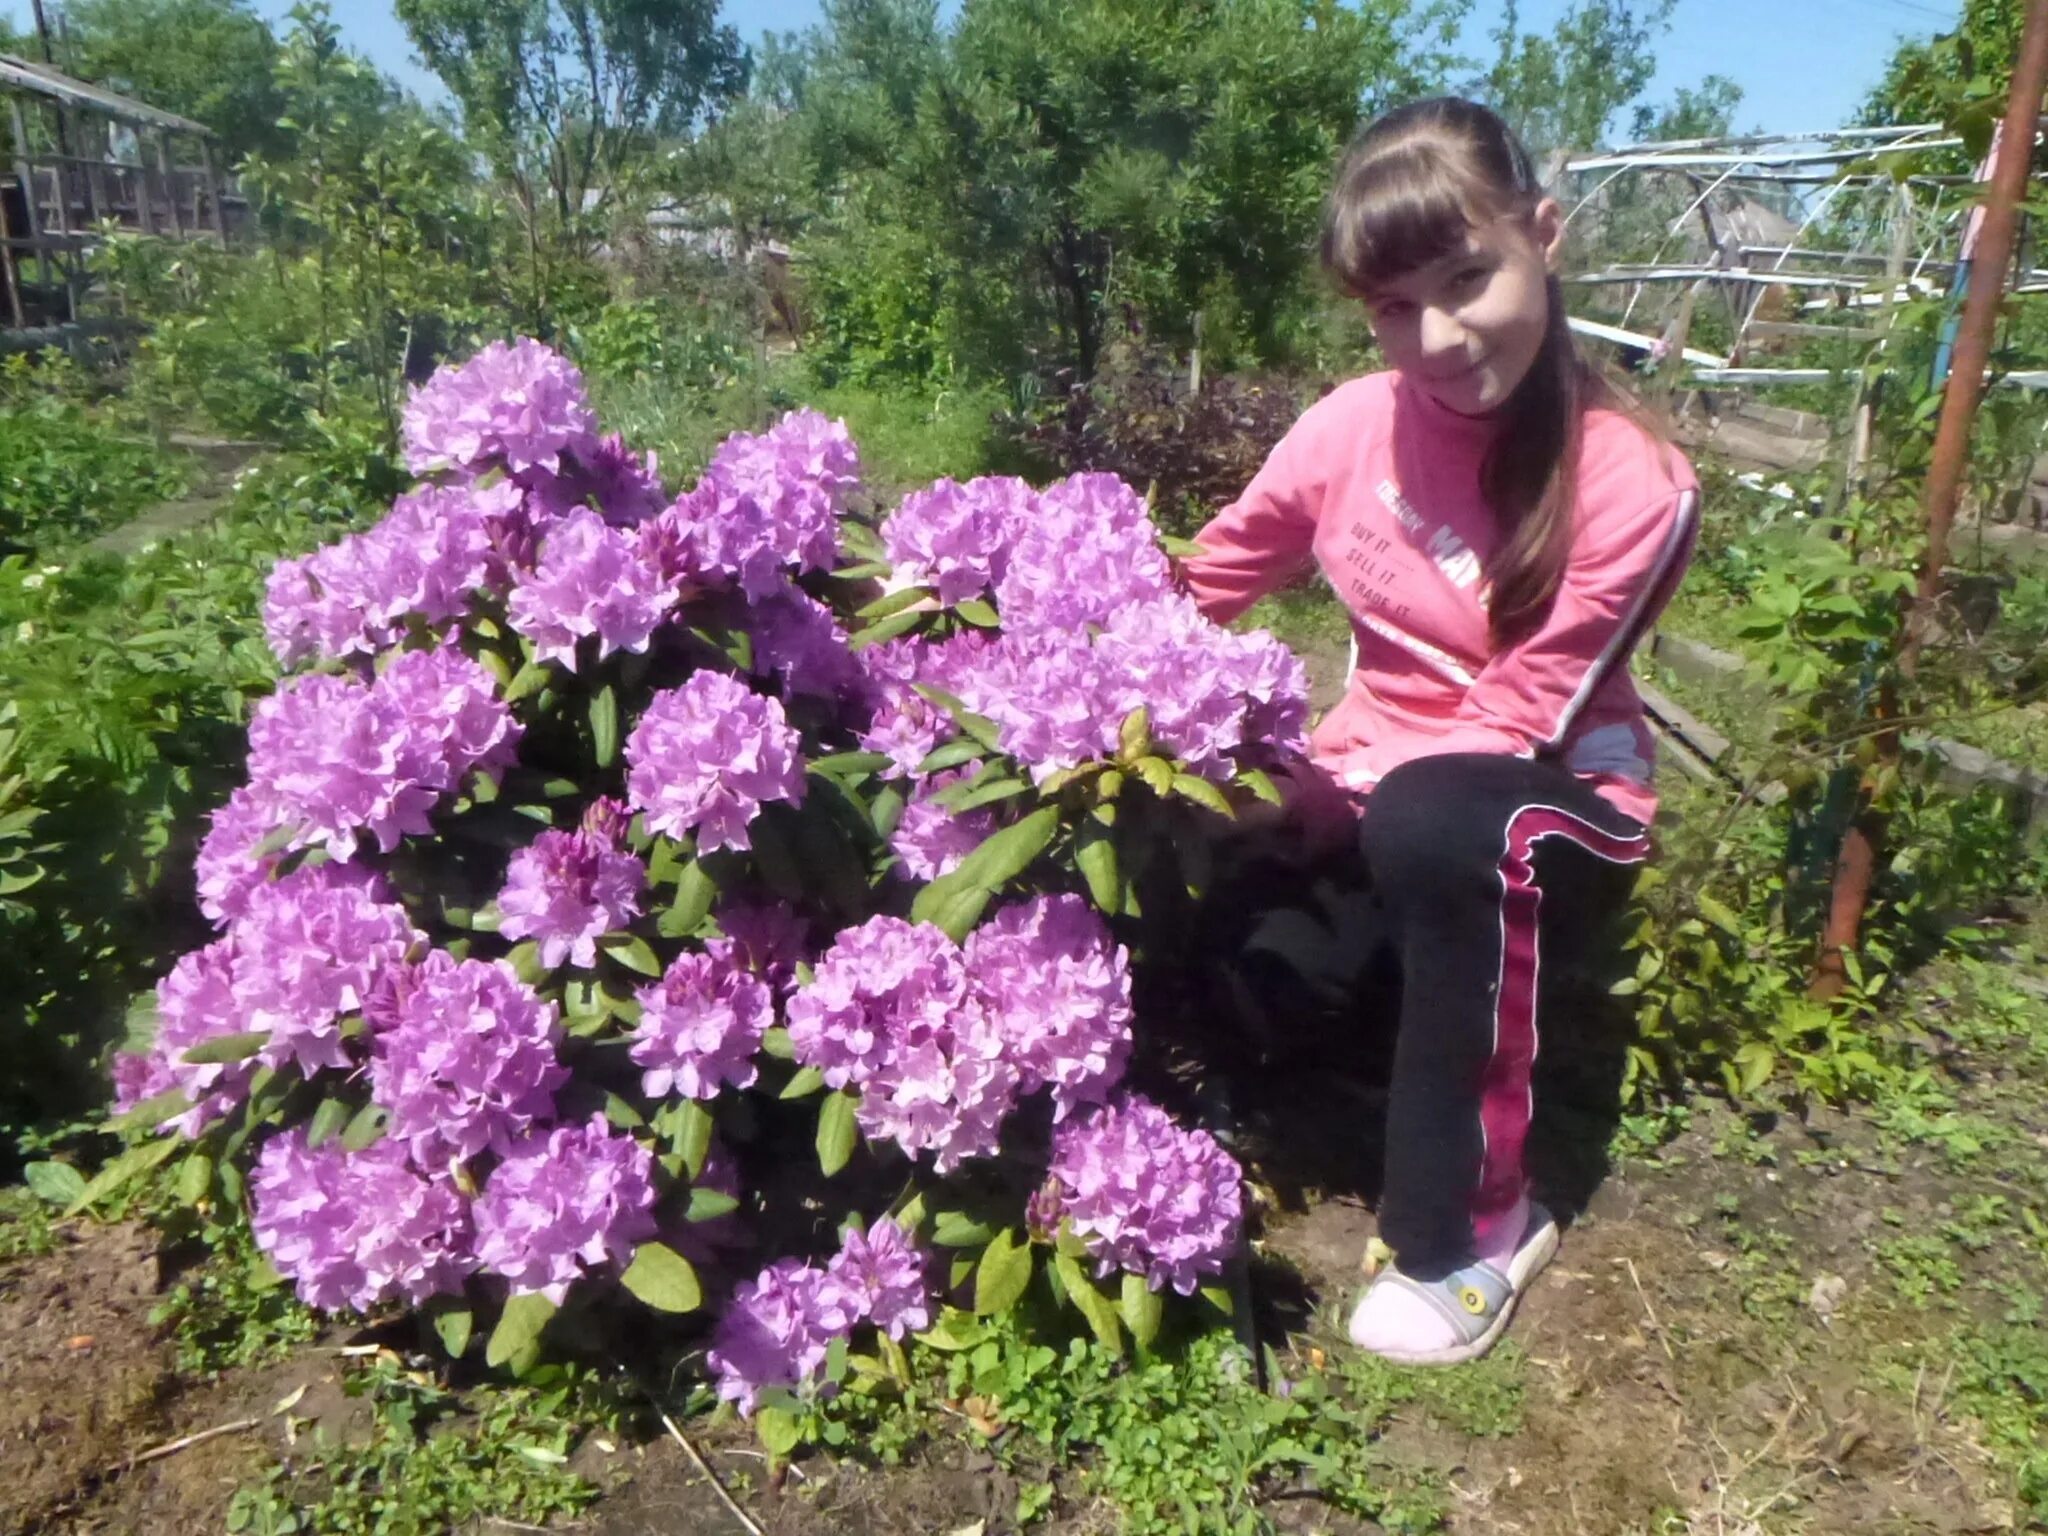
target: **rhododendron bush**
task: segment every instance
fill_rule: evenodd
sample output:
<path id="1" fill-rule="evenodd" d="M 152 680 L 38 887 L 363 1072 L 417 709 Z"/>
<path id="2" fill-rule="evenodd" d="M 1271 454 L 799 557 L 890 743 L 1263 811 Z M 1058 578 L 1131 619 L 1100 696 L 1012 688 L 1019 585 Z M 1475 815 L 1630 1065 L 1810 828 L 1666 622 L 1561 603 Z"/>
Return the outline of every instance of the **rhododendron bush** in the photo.
<path id="1" fill-rule="evenodd" d="M 118 1106 L 134 1128 L 171 1133 L 128 1154 L 126 1170 L 192 1147 L 180 1185 L 195 1199 L 247 1204 L 258 1245 L 308 1304 L 332 1310 L 424 1309 L 455 1353 L 482 1339 L 491 1363 L 530 1364 L 557 1308 L 705 1311 L 717 1393 L 750 1414 L 829 1390 L 851 1370 L 901 1370 L 900 1340 L 1017 1304 L 1148 1345 L 1168 1299 L 1213 1287 L 1240 1238 L 1240 1170 L 1215 1140 L 1131 1089 L 1133 957 L 1116 935 L 1151 902 L 1184 892 L 1205 822 L 1274 791 L 1266 774 L 1302 750 L 1304 672 L 1275 640 L 1216 628 L 1178 594 L 1140 497 L 1111 476 L 937 483 L 876 521 L 844 426 L 807 411 L 725 442 L 693 489 L 669 497 L 653 462 L 599 432 L 575 369 L 529 340 L 442 370 L 409 404 L 404 437 L 418 484 L 378 525 L 274 570 L 264 623 L 288 677 L 252 714 L 247 782 L 214 817 L 197 860 L 199 903 L 219 931 L 157 987 L 154 1043 L 117 1060 Z"/>

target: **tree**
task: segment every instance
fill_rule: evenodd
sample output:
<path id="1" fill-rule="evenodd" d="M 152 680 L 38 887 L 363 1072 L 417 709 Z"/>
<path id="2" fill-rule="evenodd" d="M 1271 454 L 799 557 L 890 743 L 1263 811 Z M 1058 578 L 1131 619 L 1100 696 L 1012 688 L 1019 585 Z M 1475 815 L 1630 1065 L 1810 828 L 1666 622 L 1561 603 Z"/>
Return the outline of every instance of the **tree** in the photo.
<path id="1" fill-rule="evenodd" d="M 847 365 L 893 372 L 1095 367 L 1113 316 L 1128 316 L 1156 339 L 1186 341 L 1203 313 L 1254 357 L 1278 354 L 1289 307 L 1299 303 L 1332 162 L 1363 114 L 1442 78 L 1428 62 L 1449 11 L 1392 0 L 1343 7 L 1330 0 L 1195 0 L 1167 8 L 1137 0 L 969 0 L 950 31 L 938 31 L 932 5 L 915 0 L 841 0 L 813 42 L 798 107 L 824 219 L 805 247 L 807 278 L 830 356 Z"/>
<path id="2" fill-rule="evenodd" d="M 1541 167 L 1570 152 L 1600 145 L 1615 114 L 1638 98 L 1656 70 L 1651 42 L 1665 27 L 1676 0 L 1576 0 L 1548 36 L 1520 31 L 1516 0 L 1507 0 L 1500 24 L 1492 35 L 1498 50 L 1492 69 L 1475 87 L 1517 131 Z"/>
<path id="3" fill-rule="evenodd" d="M 396 0 L 395 9 L 425 61 L 456 98 L 470 133 L 513 187 L 531 229 L 546 208 L 556 229 L 572 234 L 590 226 L 635 154 L 648 148 L 654 136 L 686 133 L 745 88 L 748 60 L 733 28 L 715 24 L 717 0 Z"/>
<path id="4" fill-rule="evenodd" d="M 226 161 L 231 165 L 249 153 L 281 151 L 285 136 L 278 127 L 283 104 L 272 77 L 279 46 L 267 23 L 242 0 L 69 0 L 63 12 L 70 53 L 60 56 L 61 67 L 163 110 L 206 124 L 219 136 Z"/>
<path id="5" fill-rule="evenodd" d="M 1940 121 L 1959 131 L 1968 143 L 1963 155 L 1948 157 L 1943 169 L 1967 174 L 1987 151 L 2010 87 L 2027 8 L 2026 0 L 1966 0 L 1957 28 L 1924 40 L 1901 40 L 1886 67 L 1883 79 L 1864 104 L 1863 121 L 1876 126 Z"/>
<path id="6" fill-rule="evenodd" d="M 1696 88 L 1678 87 L 1672 102 L 1662 107 L 1639 105 L 1634 110 L 1633 138 L 1641 142 L 1668 142 L 1723 137 L 1733 133 L 1733 119 L 1745 93 L 1739 85 L 1725 76 L 1709 73 Z"/>

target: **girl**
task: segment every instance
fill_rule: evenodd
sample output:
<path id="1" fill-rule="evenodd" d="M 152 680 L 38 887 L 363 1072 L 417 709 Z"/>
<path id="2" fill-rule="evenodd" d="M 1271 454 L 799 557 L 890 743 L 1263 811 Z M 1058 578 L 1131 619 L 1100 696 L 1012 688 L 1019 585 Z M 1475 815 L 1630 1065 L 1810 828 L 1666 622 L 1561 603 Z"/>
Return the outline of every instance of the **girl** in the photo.
<path id="1" fill-rule="evenodd" d="M 1537 1043 L 1538 922 L 1584 927 L 1610 912 L 1620 890 L 1604 875 L 1647 857 L 1652 745 L 1627 660 L 1680 579 L 1696 532 L 1697 483 L 1683 458 L 1635 420 L 1575 352 L 1556 275 L 1564 222 L 1511 131 L 1486 108 L 1442 98 L 1403 106 L 1368 127 L 1344 157 L 1327 210 L 1321 260 L 1345 291 L 1363 302 L 1390 370 L 1347 382 L 1305 412 L 1239 499 L 1204 528 L 1184 569 L 1191 594 L 1219 622 L 1316 564 L 1349 607 L 1358 658 L 1345 695 L 1313 734 L 1313 765 L 1349 794 L 1402 992 L 1388 1112 L 1381 1234 L 1393 1253 L 1350 1317 L 1353 1342 L 1395 1362 L 1445 1365 L 1481 1355 L 1500 1337 L 1522 1291 L 1557 1248 L 1556 1224 L 1527 1194 L 1522 1160 Z"/>

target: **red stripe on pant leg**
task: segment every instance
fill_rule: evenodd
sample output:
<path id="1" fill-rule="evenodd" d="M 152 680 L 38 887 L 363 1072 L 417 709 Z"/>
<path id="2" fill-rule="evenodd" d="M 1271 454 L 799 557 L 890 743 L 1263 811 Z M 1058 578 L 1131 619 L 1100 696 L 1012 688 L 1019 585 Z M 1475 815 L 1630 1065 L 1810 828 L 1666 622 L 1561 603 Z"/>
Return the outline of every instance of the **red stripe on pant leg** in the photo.
<path id="1" fill-rule="evenodd" d="M 1499 868 L 1502 884 L 1500 970 L 1496 990 L 1493 1047 L 1482 1076 L 1480 1110 L 1484 1150 L 1473 1206 L 1474 1242 L 1482 1249 L 1494 1246 L 1492 1226 L 1516 1207 L 1523 1190 L 1523 1152 L 1532 1112 L 1531 1077 L 1538 1046 L 1536 1013 L 1540 967 L 1538 945 L 1541 892 L 1534 879 L 1534 846 L 1545 837 L 1563 837 L 1608 863 L 1639 863 L 1649 852 L 1648 836 L 1617 837 L 1570 813 L 1549 806 L 1533 805 L 1518 809 L 1509 819 Z"/>

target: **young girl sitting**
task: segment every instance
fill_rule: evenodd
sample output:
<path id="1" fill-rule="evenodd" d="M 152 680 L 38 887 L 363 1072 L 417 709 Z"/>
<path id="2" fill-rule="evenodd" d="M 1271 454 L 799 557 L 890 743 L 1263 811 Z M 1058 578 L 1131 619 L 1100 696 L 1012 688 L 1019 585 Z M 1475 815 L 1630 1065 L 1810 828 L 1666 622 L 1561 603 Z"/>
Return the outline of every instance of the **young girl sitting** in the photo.
<path id="1" fill-rule="evenodd" d="M 1682 575 L 1697 528 L 1697 484 L 1686 460 L 1632 416 L 1576 353 L 1556 272 L 1564 222 L 1510 129 L 1483 106 L 1442 98 L 1404 106 L 1367 127 L 1344 157 L 1327 210 L 1321 260 L 1347 293 L 1362 301 L 1390 370 L 1346 382 L 1304 413 L 1238 500 L 1206 526 L 1184 571 L 1191 594 L 1221 622 L 1316 564 L 1349 607 L 1358 658 L 1344 696 L 1313 734 L 1313 764 L 1354 798 L 1360 843 L 1401 981 L 1379 1229 L 1394 1258 L 1374 1279 L 1349 1321 L 1354 1343 L 1398 1363 L 1447 1364 L 1480 1356 L 1501 1336 L 1520 1294 L 1557 1248 L 1556 1224 L 1529 1196 L 1522 1163 L 1538 1040 L 1539 910 L 1545 936 L 1606 917 L 1621 888 L 1597 875 L 1648 856 L 1652 745 L 1627 662 Z"/>

